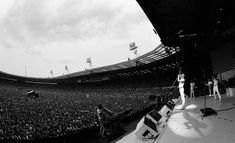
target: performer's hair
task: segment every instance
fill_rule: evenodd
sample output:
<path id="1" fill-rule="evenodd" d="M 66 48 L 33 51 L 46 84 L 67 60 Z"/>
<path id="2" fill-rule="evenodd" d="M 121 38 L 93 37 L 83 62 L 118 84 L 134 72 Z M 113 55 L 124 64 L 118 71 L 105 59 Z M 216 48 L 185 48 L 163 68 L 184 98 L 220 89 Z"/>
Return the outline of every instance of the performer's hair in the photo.
<path id="1" fill-rule="evenodd" d="M 181 79 L 183 77 L 184 79 L 185 75 L 186 74 L 178 74 Z"/>

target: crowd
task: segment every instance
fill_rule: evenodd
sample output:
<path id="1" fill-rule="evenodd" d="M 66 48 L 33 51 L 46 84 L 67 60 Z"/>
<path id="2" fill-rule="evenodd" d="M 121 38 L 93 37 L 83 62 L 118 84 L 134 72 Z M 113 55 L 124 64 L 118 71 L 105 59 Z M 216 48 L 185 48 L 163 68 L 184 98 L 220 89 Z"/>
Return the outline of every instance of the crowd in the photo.
<path id="1" fill-rule="evenodd" d="M 154 104 L 155 101 L 149 100 L 149 95 L 163 96 L 170 91 L 166 88 L 155 87 L 133 88 L 129 87 L 107 88 L 104 87 L 100 88 L 95 87 L 71 88 L 56 88 L 34 87 L 13 85 L 0 83 L 0 139 L 16 139 L 21 140 L 42 139 L 48 137 L 57 137 L 76 132 L 85 128 L 90 128 L 98 125 L 97 121 L 96 108 L 98 104 L 101 104 L 110 110 L 114 113 L 118 113 L 131 108 L 134 113 L 144 109 Z M 32 89 L 40 94 L 38 98 L 30 98 L 24 94 L 28 91 Z"/>

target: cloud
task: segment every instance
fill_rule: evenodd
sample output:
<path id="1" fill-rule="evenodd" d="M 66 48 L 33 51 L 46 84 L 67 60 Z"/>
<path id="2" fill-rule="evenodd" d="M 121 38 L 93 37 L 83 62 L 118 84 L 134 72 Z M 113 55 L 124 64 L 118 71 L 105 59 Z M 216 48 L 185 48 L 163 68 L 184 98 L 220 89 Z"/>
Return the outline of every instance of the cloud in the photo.
<path id="1" fill-rule="evenodd" d="M 139 12 L 141 10 L 128 13 L 123 7 L 125 5 L 118 4 L 114 5 L 107 0 L 101 0 L 97 1 L 93 0 L 62 0 L 58 2 L 57 0 L 36 0 L 32 1 L 28 0 L 23 0 L 19 1 L 15 1 L 11 8 L 7 12 L 5 16 L 0 20 L 0 34 L 1 42 L 2 46 L 7 47 L 16 47 L 31 48 L 36 45 L 45 44 L 52 42 L 70 41 L 79 40 L 96 37 L 103 36 L 108 33 L 112 32 L 122 38 L 121 34 L 125 36 L 130 30 L 131 25 L 144 21 L 142 20 L 143 14 Z"/>
<path id="2" fill-rule="evenodd" d="M 1 37 L 0 39 L 0 45 L 4 47 L 5 48 L 11 48 L 11 44 L 3 39 Z"/>
<path id="3" fill-rule="evenodd" d="M 29 74 L 33 76 L 47 76 L 52 68 L 55 75 L 60 75 L 64 73 L 64 65 L 69 65 L 71 72 L 82 70 L 88 66 L 86 62 L 86 57 L 92 57 L 94 67 L 112 64 L 126 60 L 131 56 L 128 46 L 130 42 L 134 41 L 138 44 L 140 52 L 149 49 L 148 51 L 155 47 L 156 41 L 151 26 L 144 13 L 135 0 L 120 0 L 116 1 L 104 0 L 8 0 L 1 3 L 0 1 L 0 61 L 0 65 L 7 68 L 0 68 L 11 73 L 20 73 L 24 75 L 21 68 L 27 65 L 31 72 Z"/>
<path id="4" fill-rule="evenodd" d="M 67 59 L 61 59 L 57 61 L 57 63 L 62 65 L 73 64 L 73 60 Z"/>
<path id="5" fill-rule="evenodd" d="M 39 56 L 42 55 L 42 52 L 38 50 L 30 48 L 29 50 L 29 48 L 27 49 L 26 49 L 25 53 L 29 55 L 35 56 Z"/>

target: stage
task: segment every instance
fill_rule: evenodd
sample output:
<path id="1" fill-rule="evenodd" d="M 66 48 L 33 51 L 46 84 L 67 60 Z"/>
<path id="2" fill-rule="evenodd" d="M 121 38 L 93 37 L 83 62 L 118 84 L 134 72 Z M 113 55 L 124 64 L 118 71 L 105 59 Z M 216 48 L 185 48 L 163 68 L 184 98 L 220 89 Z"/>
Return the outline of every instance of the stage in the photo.
<path id="1" fill-rule="evenodd" d="M 176 105 L 171 116 L 170 117 L 165 128 L 163 130 L 161 134 L 155 139 L 138 139 L 135 135 L 135 130 L 127 134 L 115 141 L 115 143 L 173 143 L 171 142 L 178 143 L 234 143 L 235 139 L 235 96 L 231 97 L 227 97 L 225 94 L 221 95 L 222 99 L 221 101 L 217 100 L 213 101 L 214 98 L 207 96 L 206 102 L 206 106 L 213 109 L 217 111 L 217 115 L 207 116 L 206 117 L 202 116 L 200 109 L 204 108 L 204 96 L 201 96 L 194 99 L 186 99 L 186 105 L 184 110 L 178 110 Z"/>

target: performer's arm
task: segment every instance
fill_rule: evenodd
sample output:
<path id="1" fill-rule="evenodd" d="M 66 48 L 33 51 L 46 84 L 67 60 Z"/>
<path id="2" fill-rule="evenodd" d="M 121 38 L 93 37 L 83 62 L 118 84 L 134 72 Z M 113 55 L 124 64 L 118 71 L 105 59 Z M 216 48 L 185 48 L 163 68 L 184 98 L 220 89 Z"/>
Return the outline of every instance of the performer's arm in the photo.
<path id="1" fill-rule="evenodd" d="M 178 82 L 180 81 L 180 77 L 179 73 L 177 78 Z"/>
<path id="2" fill-rule="evenodd" d="M 179 78 L 179 74 L 178 77 L 178 82 L 184 82 L 186 80 L 183 78 Z"/>

